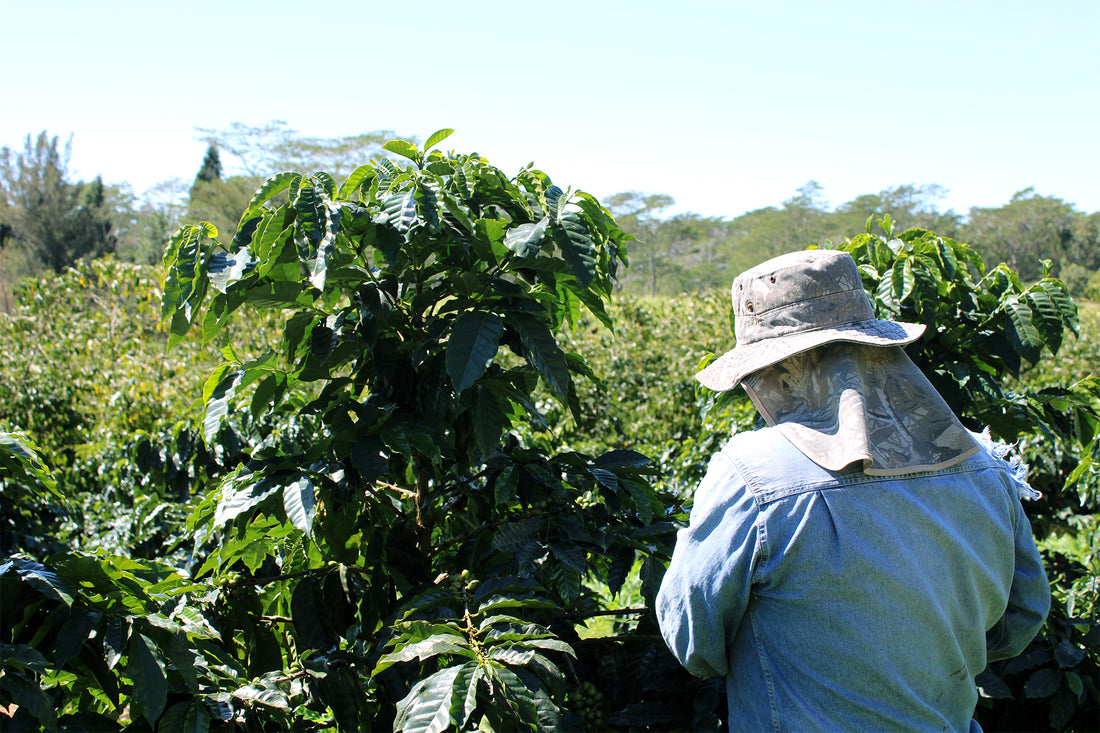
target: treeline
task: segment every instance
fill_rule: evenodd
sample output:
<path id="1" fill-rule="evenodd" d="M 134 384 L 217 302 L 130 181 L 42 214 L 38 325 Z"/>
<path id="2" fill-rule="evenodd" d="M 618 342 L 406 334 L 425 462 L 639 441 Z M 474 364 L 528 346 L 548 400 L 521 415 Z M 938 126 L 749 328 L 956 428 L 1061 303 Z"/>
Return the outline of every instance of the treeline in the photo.
<path id="1" fill-rule="evenodd" d="M 667 295 L 727 287 L 736 273 L 776 255 L 828 242 L 838 243 L 864 232 L 869 217 L 889 214 L 897 224 L 896 232 L 917 226 L 974 246 L 989 265 L 1005 262 L 1027 282 L 1042 277 L 1043 260 L 1051 260 L 1051 274 L 1063 280 L 1075 297 L 1100 298 L 1100 213 L 1085 214 L 1060 198 L 1041 196 L 1031 188 L 1016 193 L 1006 205 L 993 208 L 971 208 L 966 217 L 951 210 L 940 212 L 936 205 L 946 192 L 938 185 L 905 185 L 873 194 L 862 195 L 831 210 L 824 203 L 822 187 L 811 181 L 781 205 L 755 210 L 732 219 L 705 217 L 691 213 L 662 218 L 661 212 L 674 203 L 670 197 L 629 192 L 610 197 L 606 202 L 624 228 L 639 238 L 621 286 L 634 294 Z"/>
<path id="2" fill-rule="evenodd" d="M 1041 277 L 1044 259 L 1051 261 L 1051 274 L 1063 280 L 1076 297 L 1100 299 L 1100 214 L 1077 211 L 1072 203 L 1025 189 L 1000 208 L 971 208 L 967 214 L 938 210 L 945 189 L 937 185 L 906 185 L 857 197 L 830 210 L 819 184 L 810 181 L 786 201 L 732 218 L 664 213 L 675 202 L 669 195 L 626 192 L 609 196 L 605 202 L 624 229 L 638 238 L 631 251 L 631 263 L 618 287 L 633 294 L 670 295 L 726 287 L 736 273 L 777 254 L 827 242 L 838 243 L 863 232 L 870 216 L 892 215 L 898 231 L 917 226 L 973 245 L 988 263 L 1006 262 L 1027 281 Z M 235 123 L 226 129 L 201 129 L 208 148 L 193 180 L 170 179 L 139 195 L 126 184 L 74 180 L 69 168 L 71 145 L 43 132 L 27 137 L 22 151 L 0 148 L 0 310 L 10 311 L 12 287 L 21 278 L 49 271 L 60 273 L 78 260 L 111 254 L 121 261 L 146 264 L 158 263 L 168 239 L 180 224 L 209 221 L 217 227 L 224 242 L 232 237 L 240 213 L 265 177 L 284 170 L 324 171 L 346 176 L 357 163 L 386 154 L 380 145 L 394 133 L 381 131 L 340 138 L 303 137 L 281 120 L 256 127 Z M 228 174 L 223 155 L 231 159 L 233 174 Z"/>
<path id="3" fill-rule="evenodd" d="M 279 120 L 258 127 L 236 123 L 225 129 L 200 129 L 208 148 L 193 180 L 169 179 L 138 195 L 128 183 L 106 184 L 98 176 L 90 181 L 76 180 L 69 168 L 73 143 L 44 132 L 26 137 L 22 151 L 0 147 L 0 311 L 10 312 L 12 287 L 22 278 L 51 272 L 62 273 L 80 259 L 89 259 L 109 254 L 126 263 L 157 264 L 172 233 L 185 222 L 211 221 L 225 237 L 232 238 L 240 213 L 265 177 L 284 170 L 323 170 L 346 175 L 359 163 L 382 154 L 381 143 L 394 135 L 389 130 L 339 138 L 314 138 L 302 136 Z M 234 173 L 228 174 L 222 160 L 223 153 L 232 160 Z"/>

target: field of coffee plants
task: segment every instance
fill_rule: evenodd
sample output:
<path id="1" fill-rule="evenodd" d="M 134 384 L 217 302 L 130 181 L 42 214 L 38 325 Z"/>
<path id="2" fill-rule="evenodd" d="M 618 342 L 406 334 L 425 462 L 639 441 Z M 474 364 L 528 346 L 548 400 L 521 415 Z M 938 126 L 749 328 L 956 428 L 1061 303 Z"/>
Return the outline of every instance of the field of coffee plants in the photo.
<path id="1" fill-rule="evenodd" d="M 708 457 L 736 430 L 752 429 L 757 417 L 745 399 L 697 389 L 693 373 L 732 342 L 727 295 L 719 291 L 667 299 L 616 296 L 614 283 L 633 241 L 592 196 L 558 188 L 538 169 L 508 176 L 475 156 L 435 153 L 442 131 L 420 148 L 397 141 L 386 148 L 407 161 L 364 165 L 341 183 L 324 174 L 274 176 L 255 194 L 231 240 L 198 221 L 175 234 L 159 269 L 99 259 L 19 285 L 12 312 L 0 316 L 0 662 L 0 721 L 10 730 L 716 730 L 726 712 L 722 681 L 691 679 L 665 651 L 652 614 L 653 597 Z M 976 715 L 986 730 L 1088 729 L 1098 718 L 1100 656 L 1100 464 L 1098 460 L 1100 320 L 1093 304 L 1074 304 L 1060 280 L 1047 276 L 1029 284 L 960 243 L 917 229 L 894 233 L 888 219 L 840 245 L 856 258 L 878 315 L 928 324 L 911 355 L 967 424 L 1015 444 L 1043 498 L 1026 505 L 1052 581 L 1054 608 L 1041 636 L 1019 657 L 992 665 L 975 680 L 983 697 Z"/>

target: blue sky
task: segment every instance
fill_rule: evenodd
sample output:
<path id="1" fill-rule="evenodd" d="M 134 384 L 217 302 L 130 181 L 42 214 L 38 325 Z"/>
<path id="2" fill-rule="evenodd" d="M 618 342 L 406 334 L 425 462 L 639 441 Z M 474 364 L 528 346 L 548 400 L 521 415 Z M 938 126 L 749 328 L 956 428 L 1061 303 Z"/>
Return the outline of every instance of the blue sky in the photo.
<path id="1" fill-rule="evenodd" d="M 830 206 L 901 184 L 939 184 L 949 191 L 938 207 L 965 213 L 971 206 L 1001 206 L 1024 187 L 1071 202 L 1081 211 L 1100 212 L 1100 1 L 1080 0 L 1036 2 L 965 0 L 797 2 L 560 0 L 556 2 L 397 0 L 329 1 L 52 2 L 5 2 L 0 145 L 21 149 L 25 135 L 43 130 L 73 141 L 72 169 L 80 177 L 130 183 L 137 194 L 167 178 L 193 179 L 205 152 L 195 128 L 224 128 L 236 121 L 255 126 L 279 118 L 304 135 L 337 137 L 383 128 L 423 138 L 442 126 L 457 130 L 443 147 L 481 154 L 509 174 L 532 161 L 556 182 L 603 196 L 628 190 L 672 195 L 678 211 L 730 217 L 789 199 L 810 179 L 821 184 Z"/>

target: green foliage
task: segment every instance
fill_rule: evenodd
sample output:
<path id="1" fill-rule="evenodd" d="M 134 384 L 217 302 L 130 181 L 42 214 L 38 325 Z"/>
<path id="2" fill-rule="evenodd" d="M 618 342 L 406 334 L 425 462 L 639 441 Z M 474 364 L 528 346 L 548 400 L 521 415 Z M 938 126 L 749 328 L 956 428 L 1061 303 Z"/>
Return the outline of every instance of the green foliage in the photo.
<path id="1" fill-rule="evenodd" d="M 13 422 L 33 436 L 52 466 L 64 466 L 93 450 L 111 435 L 130 435 L 140 431 L 149 431 L 187 416 L 192 395 L 178 388 L 172 378 L 202 367 L 194 349 L 183 350 L 172 359 L 164 358 L 164 332 L 159 320 L 159 283 L 153 269 L 102 258 L 74 266 L 61 275 L 24 280 L 16 294 L 16 306 L 11 314 L 0 315 L 0 334 L 9 357 L 0 364 L 0 421 Z"/>
<path id="2" fill-rule="evenodd" d="M 14 728 L 123 730 L 379 729 L 718 729 L 725 705 L 722 682 L 692 680 L 663 648 L 650 610 L 685 502 L 717 446 L 755 420 L 747 400 L 696 390 L 693 374 L 714 353 L 730 347 L 726 289 L 669 299 L 609 297 L 630 238 L 588 194 L 561 191 L 535 169 L 508 178 L 479 157 L 431 152 L 448 134 L 444 129 L 423 146 L 393 140 L 384 150 L 399 158 L 362 165 L 340 182 L 326 174 L 277 173 L 239 202 L 245 215 L 181 229 L 168 247 L 164 284 L 147 268 L 100 259 L 20 286 L 11 316 L 0 316 L 0 460 L 0 529 L 7 559 L 0 561 L 0 703 Z M 1045 498 L 1027 505 L 1050 571 L 1056 607 L 1042 635 L 1021 657 L 994 665 L 982 675 L 980 719 L 987 728 L 1086 728 L 1096 715 L 1098 655 L 1097 464 L 1096 312 L 1075 309 L 1059 279 L 1025 283 L 1007 265 L 986 269 L 975 249 L 919 229 L 894 236 L 890 219 L 849 243 L 879 314 L 929 324 L 911 354 L 971 425 L 986 423 L 1017 444 Z M 810 231 L 826 220 L 810 186 L 783 208 Z M 707 262 L 701 248 L 680 272 L 697 285 Z M 649 226 L 661 200 L 645 200 L 634 221 Z"/>
<path id="3" fill-rule="evenodd" d="M 581 318 L 577 328 L 563 335 L 563 340 L 586 360 L 600 380 L 578 385 L 580 409 L 575 417 L 545 399 L 548 426 L 533 433 L 545 445 L 563 444 L 588 453 L 600 446 L 619 448 L 640 447 L 656 461 L 658 483 L 679 496 L 688 496 L 703 476 L 710 458 L 734 432 L 752 428 L 757 414 L 740 390 L 727 396 L 719 409 L 709 409 L 714 396 L 700 392 L 694 376 L 708 355 L 726 350 L 730 343 L 729 294 L 723 290 L 675 298 L 619 297 L 607 311 L 615 326 L 613 331 L 602 328 L 593 318 Z"/>
<path id="4" fill-rule="evenodd" d="M 907 350 L 962 420 L 974 427 L 989 426 L 995 436 L 1015 443 L 1032 468 L 1028 481 L 1048 494 L 1038 506 L 1030 507 L 1033 526 L 1046 549 L 1055 602 L 1042 634 L 1019 657 L 994 664 L 977 678 L 984 701 L 1000 699 L 1001 705 L 979 708 L 977 719 L 986 727 L 1075 728 L 1095 720 L 1100 696 L 1093 681 L 1100 670 L 1100 623 L 1095 614 L 1100 578 L 1094 552 L 1078 551 L 1072 558 L 1055 552 L 1055 537 L 1075 537 L 1087 543 L 1100 508 L 1095 487 L 1095 463 L 1100 433 L 1100 382 L 1088 374 L 1050 386 L 1019 380 L 1049 353 L 1048 364 L 1060 363 L 1067 332 L 1079 334 L 1079 313 L 1063 282 L 1049 276 L 1049 263 L 1045 263 L 1041 279 L 1026 287 L 1012 269 L 1002 263 L 989 271 L 972 247 L 914 228 L 892 239 L 892 223 L 887 216 L 881 224 L 887 236 L 861 235 L 842 245 L 857 261 L 877 316 L 927 324 L 925 335 Z M 1042 706 L 1027 703 L 1042 698 Z"/>
<path id="5" fill-rule="evenodd" d="M 1043 277 L 1043 260 L 1051 260 L 1050 272 L 1066 281 L 1074 295 L 1081 295 L 1089 274 L 1100 268 L 1100 214 L 1086 215 L 1060 199 L 1038 196 L 1031 189 L 1017 193 L 1005 207 L 972 210 L 968 221 L 953 211 L 939 212 L 935 203 L 945 195 L 942 187 L 905 185 L 858 197 L 829 210 L 822 187 L 812 180 L 781 205 L 761 208 L 730 219 L 683 214 L 662 218 L 657 214 L 673 202 L 666 196 L 624 192 L 608 199 L 625 229 L 641 241 L 630 248 L 634 266 L 623 282 L 624 289 L 635 294 L 674 296 L 718 286 L 724 289 L 733 275 L 770 257 L 812 246 L 832 246 L 828 243 L 847 241 L 863 232 L 866 222 L 890 214 L 897 231 L 914 228 L 937 232 L 940 236 L 969 242 L 987 263 L 1006 262 L 1024 283 Z"/>
<path id="6" fill-rule="evenodd" d="M 24 473 L 0 474 L 0 537 L 7 552 L 21 551 L 39 560 L 64 549 L 102 549 L 114 553 L 186 561 L 179 537 L 192 496 L 203 493 L 206 480 L 224 471 L 222 461 L 233 462 L 232 450 L 211 455 L 187 424 L 196 415 L 194 382 L 216 355 L 190 345 L 165 355 L 166 333 L 159 320 L 160 285 L 156 273 L 149 267 L 122 263 L 106 258 L 78 264 L 62 274 L 25 280 L 17 291 L 12 314 L 0 314 L 0 349 L 9 357 L 0 362 L 0 431 L 25 436 L 24 444 L 33 447 L 56 481 L 56 492 L 44 491 Z"/>
<path id="7" fill-rule="evenodd" d="M 1007 263 L 1026 282 L 1042 276 L 1042 261 L 1049 260 L 1055 264 L 1054 273 L 1061 275 L 1068 263 L 1075 263 L 1091 271 L 1100 268 L 1100 240 L 1097 236 L 1095 216 L 1090 219 L 1075 211 L 1072 205 L 1057 198 L 1040 196 L 1031 188 L 1016 193 L 1004 207 L 972 209 L 963 233 L 971 242 L 980 242 L 983 255 L 990 261 Z"/>
<path id="8" fill-rule="evenodd" d="M 17 153 L 5 147 L 0 152 L 0 250 L 20 251 L 24 258 L 23 264 L 31 273 L 46 268 L 59 273 L 80 258 L 93 257 L 115 251 L 116 241 L 106 188 L 98 177 L 88 183 L 70 181 L 68 167 L 72 144 L 59 151 L 57 137 L 51 138 L 43 131 L 33 142 L 28 134 L 23 153 Z"/>
<path id="9" fill-rule="evenodd" d="M 1046 392 L 1019 396 L 1006 389 L 1007 382 L 1038 362 L 1044 352 L 1055 355 L 1062 345 L 1064 331 L 1078 332 L 1077 308 L 1060 280 L 1046 276 L 1026 288 L 1014 271 L 1002 264 L 987 272 L 980 256 L 971 247 L 917 228 L 890 239 L 893 230 L 888 216 L 884 222 L 888 237 L 864 234 L 840 246 L 856 258 L 877 317 L 926 324 L 925 336 L 908 351 L 956 413 L 973 427 L 990 426 L 997 437 L 1011 441 L 1028 428 L 1038 426 L 1046 432 L 1067 434 L 1057 415 L 1073 405 L 1085 410 L 1093 399 L 1085 384 L 1056 395 Z"/>
<path id="10" fill-rule="evenodd" d="M 201 166 L 190 189 L 190 195 L 193 199 L 197 187 L 203 184 L 208 184 L 222 180 L 222 169 L 220 158 L 216 144 L 209 144 Z"/>
<path id="11" fill-rule="evenodd" d="M 651 596 L 674 532 L 665 508 L 675 502 L 651 488 L 647 458 L 629 449 L 557 452 L 529 442 L 529 424 L 547 425 L 551 409 L 581 414 L 576 377 L 595 378 L 583 359 L 562 349 L 561 333 L 585 317 L 609 326 L 606 302 L 628 238 L 592 196 L 558 189 L 542 172 L 526 168 L 511 180 L 477 156 L 444 154 L 394 140 L 384 148 L 412 163 L 402 166 L 387 160 L 359 167 L 340 185 L 328 174 L 278 174 L 262 185 L 243 214 L 233 242 L 222 247 L 209 225 L 181 228 L 166 252 L 164 314 L 171 318 L 171 343 L 197 326 L 231 358 L 206 379 L 204 434 L 210 446 L 245 413 L 266 426 L 246 436 L 249 459 L 202 502 L 190 519 L 209 553 L 195 577 L 221 579 L 231 589 L 248 588 L 261 613 L 289 618 L 286 643 L 270 662 L 313 670 L 303 681 L 308 698 L 345 728 L 439 729 L 470 724 L 501 730 L 553 726 L 561 713 L 576 633 L 567 621 L 598 610 L 598 595 L 585 585 L 589 577 L 617 590 L 640 556 Z M 244 308 L 283 314 L 281 332 L 266 353 L 242 359 L 226 329 Z M 229 632 L 252 640 L 265 633 L 254 619 L 237 615 Z M 248 645 L 233 650 L 247 666 Z M 443 140 L 449 130 L 428 138 L 428 147 Z"/>

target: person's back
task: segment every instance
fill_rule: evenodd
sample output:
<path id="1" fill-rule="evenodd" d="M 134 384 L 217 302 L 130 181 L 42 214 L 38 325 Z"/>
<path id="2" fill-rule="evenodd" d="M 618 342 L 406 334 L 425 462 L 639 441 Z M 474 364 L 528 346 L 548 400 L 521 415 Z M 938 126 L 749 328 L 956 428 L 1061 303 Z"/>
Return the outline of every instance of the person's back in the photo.
<path id="1" fill-rule="evenodd" d="M 737 276 L 732 289 L 736 346 L 696 375 L 704 386 L 721 392 L 741 385 L 770 428 L 736 435 L 714 459 L 695 495 L 689 526 L 681 530 L 657 599 L 658 619 L 668 646 L 689 671 L 702 676 L 727 676 L 730 730 L 967 730 L 978 698 L 974 681 L 988 661 L 1017 654 L 1036 634 L 1050 607 L 1050 590 L 1019 496 L 1034 493 L 972 435 L 901 348 L 923 337 L 925 325 L 876 319 L 854 260 L 845 252 L 816 250 L 782 255 Z"/>
<path id="2" fill-rule="evenodd" d="M 736 436 L 715 459 L 695 498 L 690 529 L 682 533 L 658 601 L 658 611 L 669 646 L 691 672 L 705 676 L 728 675 L 730 730 L 967 730 L 977 697 L 973 679 L 987 662 L 986 632 L 1002 618 L 1013 594 L 1022 599 L 1050 597 L 1008 465 L 983 451 L 947 469 L 888 477 L 868 476 L 861 471 L 829 472 L 808 459 L 773 428 Z M 1047 610 L 1023 606 L 1013 611 L 988 651 L 995 658 L 1013 655 L 1034 635 Z M 1023 573 L 1017 565 L 1021 548 L 1026 554 Z"/>

